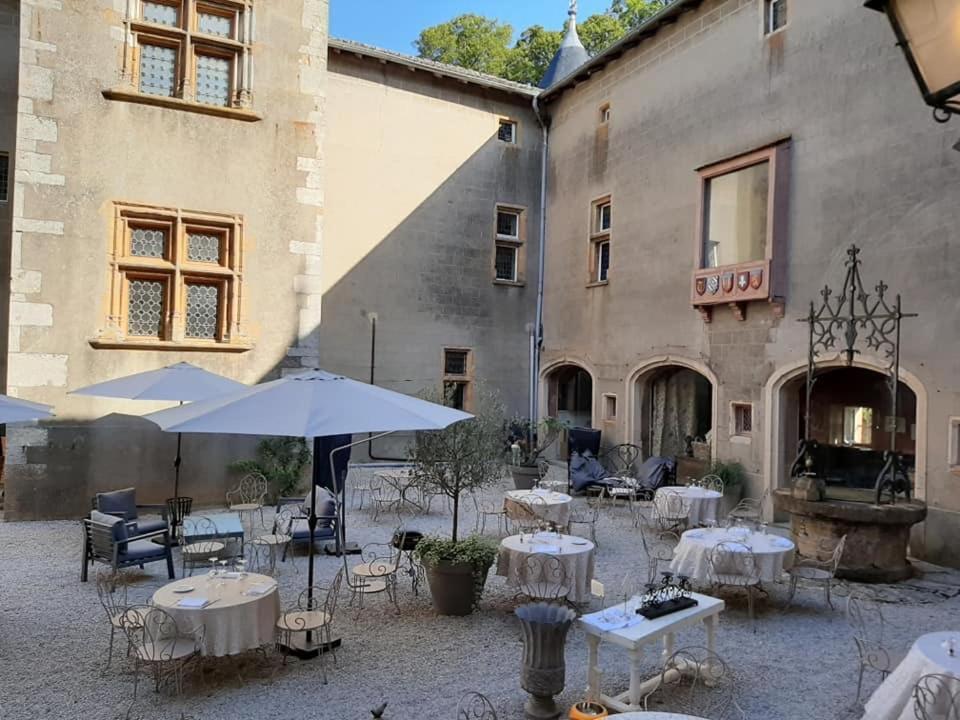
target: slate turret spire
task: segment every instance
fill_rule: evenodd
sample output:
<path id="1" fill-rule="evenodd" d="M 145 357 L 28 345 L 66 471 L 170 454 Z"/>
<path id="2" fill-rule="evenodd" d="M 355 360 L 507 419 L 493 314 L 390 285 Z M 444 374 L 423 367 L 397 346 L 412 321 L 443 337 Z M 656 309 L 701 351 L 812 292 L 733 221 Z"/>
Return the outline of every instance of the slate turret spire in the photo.
<path id="1" fill-rule="evenodd" d="M 569 17 L 564 38 L 558 51 L 554 57 L 540 83 L 540 87 L 545 89 L 562 79 L 589 60 L 589 56 L 578 35 L 576 21 L 578 5 L 577 0 L 570 0 L 568 13 Z"/>

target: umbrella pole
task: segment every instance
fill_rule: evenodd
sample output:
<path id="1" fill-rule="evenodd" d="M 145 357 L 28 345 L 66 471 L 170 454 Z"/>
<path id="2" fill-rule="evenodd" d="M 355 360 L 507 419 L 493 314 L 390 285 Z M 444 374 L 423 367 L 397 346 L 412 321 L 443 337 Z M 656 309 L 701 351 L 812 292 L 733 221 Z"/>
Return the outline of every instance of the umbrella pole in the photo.
<path id="1" fill-rule="evenodd" d="M 179 485 L 180 469 L 182 460 L 181 455 L 182 433 L 177 433 L 177 451 L 174 463 L 175 471 L 175 481 L 173 497 L 175 498 L 179 497 L 178 490 Z"/>

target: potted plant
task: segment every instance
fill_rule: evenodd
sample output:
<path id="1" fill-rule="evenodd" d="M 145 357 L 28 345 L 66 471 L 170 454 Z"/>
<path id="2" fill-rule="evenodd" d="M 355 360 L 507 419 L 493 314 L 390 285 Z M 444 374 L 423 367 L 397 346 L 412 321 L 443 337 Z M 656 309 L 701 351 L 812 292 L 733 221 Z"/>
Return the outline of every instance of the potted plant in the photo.
<path id="1" fill-rule="evenodd" d="M 724 485 L 724 495 L 722 499 L 721 517 L 726 517 L 736 506 L 742 498 L 744 484 L 746 479 L 746 470 L 740 462 L 731 462 L 715 461 L 710 468 L 709 473 L 720 477 Z"/>
<path id="2" fill-rule="evenodd" d="M 237 461 L 228 466 L 230 470 L 241 473 L 258 473 L 267 479 L 270 488 L 276 497 L 284 497 L 296 494 L 302 486 L 304 471 L 312 463 L 312 455 L 303 437 L 276 437 L 263 439 L 257 446 L 257 459 Z"/>
<path id="3" fill-rule="evenodd" d="M 522 418 L 516 418 L 510 423 L 509 446 L 509 466 L 516 489 L 525 490 L 531 489 L 539 478 L 540 474 L 539 464 L 542 453 L 552 445 L 566 428 L 566 423 L 555 418 L 547 417 L 538 423 Z"/>
<path id="4" fill-rule="evenodd" d="M 435 609 L 443 615 L 466 615 L 473 611 L 482 592 L 487 574 L 496 556 L 497 547 L 485 538 L 475 536 L 461 540 L 459 536 L 459 511 L 463 494 L 478 491 L 498 481 L 503 475 L 503 407 L 495 395 L 481 386 L 477 389 L 475 415 L 473 419 L 457 423 L 441 431 L 419 433 L 409 455 L 414 482 L 430 492 L 447 496 L 452 502 L 452 530 L 450 539 L 434 537 L 424 538 L 417 544 L 416 553 L 425 568 Z"/>

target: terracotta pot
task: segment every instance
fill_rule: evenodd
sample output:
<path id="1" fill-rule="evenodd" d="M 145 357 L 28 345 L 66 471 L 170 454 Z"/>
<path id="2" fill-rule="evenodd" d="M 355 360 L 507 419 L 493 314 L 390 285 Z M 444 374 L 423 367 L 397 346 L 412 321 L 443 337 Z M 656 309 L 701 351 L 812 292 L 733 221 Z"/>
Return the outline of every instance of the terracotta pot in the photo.
<path id="1" fill-rule="evenodd" d="M 596 703 L 581 702 L 576 704 L 571 708 L 569 716 L 570 720 L 596 720 L 599 718 L 607 718 L 609 714 L 608 710 L 603 706 Z"/>
<path id="2" fill-rule="evenodd" d="M 473 566 L 465 563 L 453 564 L 426 565 L 426 574 L 435 610 L 442 615 L 465 616 L 473 613 L 474 599 L 481 591 L 489 568 L 484 572 L 480 588 L 475 588 L 476 579 Z"/>
<path id="3" fill-rule="evenodd" d="M 516 489 L 521 490 L 528 490 L 532 489 L 539 478 L 539 468 L 535 465 L 531 466 L 515 465 L 509 465 Z"/>

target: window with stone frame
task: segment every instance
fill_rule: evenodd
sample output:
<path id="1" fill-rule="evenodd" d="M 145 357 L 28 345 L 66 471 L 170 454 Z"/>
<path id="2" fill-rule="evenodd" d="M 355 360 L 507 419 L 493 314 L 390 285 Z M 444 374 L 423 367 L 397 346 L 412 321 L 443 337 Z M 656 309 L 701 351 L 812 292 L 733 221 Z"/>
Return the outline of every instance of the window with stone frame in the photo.
<path id="1" fill-rule="evenodd" d="M 502 119 L 499 121 L 498 134 L 497 136 L 499 141 L 509 144 L 517 144 L 517 122 L 509 119 Z"/>
<path id="2" fill-rule="evenodd" d="M 523 283 L 525 254 L 524 245 L 526 232 L 525 227 L 525 212 L 522 208 L 498 205 L 496 209 L 495 243 L 494 248 L 494 283 Z"/>
<path id="3" fill-rule="evenodd" d="M 464 348 L 444 348 L 442 361 L 443 365 L 442 387 L 446 404 L 459 410 L 468 410 L 472 407 L 473 363 L 472 350 Z"/>
<path id="4" fill-rule="evenodd" d="M 611 258 L 612 210 L 612 203 L 610 197 L 605 197 L 593 202 L 591 206 L 589 280 L 590 284 L 602 284 L 608 282 L 608 277 Z"/>
<path id="5" fill-rule="evenodd" d="M 752 422 L 752 404 L 735 402 L 731 405 L 732 419 L 732 435 L 742 437 L 750 437 L 753 431 Z"/>
<path id="6" fill-rule="evenodd" d="M 764 33 L 768 35 L 777 32 L 786 26 L 788 19 L 788 0 L 762 0 L 763 6 L 763 13 Z"/>
<path id="7" fill-rule="evenodd" d="M 132 43 L 126 62 L 130 71 L 127 75 L 139 95 L 185 101 L 201 105 L 224 108 L 244 108 L 249 106 L 252 54 L 253 0 L 135 0 L 132 4 L 135 13 L 128 21 Z"/>
<path id="8" fill-rule="evenodd" d="M 242 350 L 249 347 L 240 331 L 240 307 L 243 255 L 243 221 L 241 217 L 192 212 L 175 209 L 116 204 L 112 253 L 110 310 L 107 327 L 93 342 L 96 347 L 195 348 Z"/>

